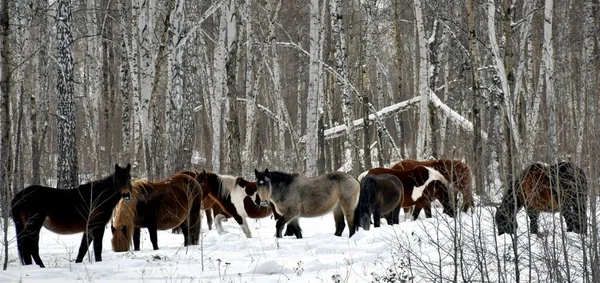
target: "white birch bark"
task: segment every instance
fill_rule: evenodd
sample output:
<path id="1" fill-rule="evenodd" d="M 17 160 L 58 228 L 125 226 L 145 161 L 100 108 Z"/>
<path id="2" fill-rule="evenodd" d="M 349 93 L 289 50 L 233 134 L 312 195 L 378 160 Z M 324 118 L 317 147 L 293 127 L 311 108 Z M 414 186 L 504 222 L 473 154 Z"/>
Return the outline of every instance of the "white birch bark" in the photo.
<path id="1" fill-rule="evenodd" d="M 143 160 L 138 151 L 143 145 L 143 141 L 142 121 L 141 116 L 142 110 L 141 83 L 140 85 L 141 77 L 140 52 L 141 48 L 140 41 L 142 24 L 140 23 L 139 18 L 141 16 L 140 3 L 141 0 L 131 0 L 132 5 L 130 23 L 132 30 L 130 49 L 129 56 L 131 79 L 131 96 L 133 109 L 132 124 L 133 129 L 132 132 L 132 149 L 131 153 L 132 161 L 132 171 L 136 174 L 140 174 L 138 160 Z"/>
<path id="2" fill-rule="evenodd" d="M 245 109 L 246 121 L 246 126 L 242 157 L 242 176 L 248 176 L 252 174 L 253 165 L 252 154 L 252 150 L 254 143 L 254 137 L 256 125 L 256 94 L 253 90 L 255 79 L 255 67 L 257 59 L 254 50 L 254 42 L 255 38 L 253 32 L 252 17 L 251 19 L 252 0 L 246 0 L 244 5 L 242 6 L 243 14 L 243 18 L 246 36 L 246 58 L 247 62 L 245 79 L 245 97 L 247 101 Z"/>
<path id="3" fill-rule="evenodd" d="M 319 64 L 320 56 L 319 43 L 321 36 L 322 24 L 320 16 L 320 0 L 311 0 L 310 5 L 310 30 L 309 34 L 310 40 L 310 49 L 309 80 L 306 113 L 306 131 L 307 141 L 305 146 L 306 160 L 306 176 L 315 176 L 317 173 L 318 140 L 317 139 L 318 127 L 317 125 L 319 114 L 318 108 L 319 104 L 319 97 L 321 97 L 319 84 L 321 75 L 319 72 Z"/>
<path id="4" fill-rule="evenodd" d="M 595 67 L 594 57 L 598 55 L 594 53 L 594 37 L 598 33 L 595 29 L 594 12 L 594 4 L 592 0 L 585 0 L 584 5 L 583 34 L 584 45 L 582 55 L 583 57 L 581 61 L 584 65 L 582 68 L 582 90 L 579 92 L 581 97 L 577 103 L 579 115 L 575 115 L 576 133 L 576 152 L 577 160 L 581 160 L 583 148 L 584 136 L 585 119 L 587 115 L 582 114 L 587 112 L 584 106 L 584 101 L 583 96 L 592 97 L 597 88 L 595 75 L 597 75 Z M 589 126 L 594 124 L 588 122 Z M 594 113 L 590 111 L 589 113 Z"/>
<path id="5" fill-rule="evenodd" d="M 503 103 L 507 114 L 506 116 L 513 139 L 515 148 L 519 152 L 521 145 L 521 140 L 517 125 L 514 116 L 514 106 L 509 94 L 510 94 L 510 87 L 508 83 L 506 68 L 503 60 L 504 56 L 501 54 L 500 47 L 498 43 L 495 22 L 496 9 L 494 0 L 488 0 L 487 4 L 488 10 L 487 9 L 488 21 L 488 35 L 490 42 L 490 48 L 493 54 L 496 71 L 498 75 L 502 89 L 502 93 L 504 94 Z"/>
<path id="6" fill-rule="evenodd" d="M 192 119 L 192 117 L 182 117 L 182 111 L 184 102 L 183 97 L 183 83 L 184 78 L 183 69 L 183 58 L 184 46 L 178 43 L 184 37 L 185 11 L 185 0 L 176 0 L 171 19 L 172 34 L 171 43 L 171 54 L 170 79 L 171 81 L 167 99 L 167 120 L 166 128 L 169 138 L 166 153 L 165 160 L 167 160 L 167 172 L 176 172 L 184 169 L 190 160 L 182 160 L 183 138 L 183 119 Z"/>
<path id="7" fill-rule="evenodd" d="M 57 187 L 63 189 L 74 187 L 79 184 L 78 174 L 77 153 L 77 146 L 75 132 L 73 78 L 73 41 L 71 29 L 72 17 L 71 2 L 68 0 L 59 0 L 57 4 L 57 13 L 56 22 L 58 49 L 57 63 L 58 81 L 58 122 L 57 181 Z"/>
<path id="8" fill-rule="evenodd" d="M 119 31 L 120 35 L 119 36 L 121 41 L 119 46 L 120 52 L 120 61 L 119 68 L 121 103 L 122 111 L 122 155 L 119 161 L 125 163 L 132 163 L 132 154 L 133 150 L 132 143 L 132 125 L 131 120 L 132 116 L 131 105 L 131 81 L 130 54 L 129 50 L 131 35 L 129 22 L 131 17 L 128 5 L 128 1 L 124 0 L 119 0 L 120 10 L 120 15 L 121 19 Z"/>
<path id="9" fill-rule="evenodd" d="M 217 171 L 221 171 L 221 149 L 223 125 L 222 126 L 223 114 L 223 108 L 226 88 L 225 87 L 225 65 L 227 58 L 227 52 L 226 48 L 227 38 L 227 31 L 228 23 L 231 18 L 231 12 L 227 5 L 221 7 L 221 14 L 219 18 L 219 34 L 216 47 L 214 52 L 213 75 L 213 82 L 214 84 L 209 98 L 211 107 L 212 133 L 212 138 L 211 161 L 213 170 Z"/>
<path id="10" fill-rule="evenodd" d="M 557 125 L 556 100 L 554 92 L 554 61 L 553 36 L 552 30 L 553 20 L 553 0 L 545 0 L 544 17 L 544 51 L 542 57 L 546 74 L 545 78 L 546 88 L 546 98 L 549 116 L 549 159 L 553 162 L 557 162 L 558 147 L 557 140 Z"/>
<path id="11" fill-rule="evenodd" d="M 416 154 L 418 159 L 427 159 L 429 155 L 428 147 L 429 140 L 427 140 L 429 130 L 428 116 L 429 118 L 429 110 L 428 106 L 429 102 L 429 89 L 428 85 L 429 77 L 429 64 L 427 48 L 427 38 L 424 27 L 423 20 L 422 8 L 420 0 L 414 0 L 414 9 L 416 26 L 418 39 L 419 59 L 419 66 L 418 85 L 419 93 L 421 97 L 419 113 L 419 129 L 417 135 L 417 143 Z"/>

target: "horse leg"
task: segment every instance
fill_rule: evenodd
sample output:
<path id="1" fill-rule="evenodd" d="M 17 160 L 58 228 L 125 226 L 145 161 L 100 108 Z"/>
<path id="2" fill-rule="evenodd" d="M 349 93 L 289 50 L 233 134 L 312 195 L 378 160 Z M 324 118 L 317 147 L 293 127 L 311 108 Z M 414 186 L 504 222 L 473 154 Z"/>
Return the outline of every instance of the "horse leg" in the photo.
<path id="1" fill-rule="evenodd" d="M 334 235 L 339 236 L 341 236 L 344 229 L 346 225 L 344 221 L 344 212 L 342 209 L 341 204 L 338 203 L 335 208 L 333 214 L 334 214 L 334 218 L 336 229 Z M 354 231 L 350 230 L 350 235 L 353 235 Z M 350 220 L 349 223 L 351 223 Z"/>
<path id="2" fill-rule="evenodd" d="M 287 223 L 286 230 L 284 236 L 295 236 L 298 238 L 302 238 L 302 234 L 301 229 L 299 225 L 299 220 L 300 219 L 296 218 Z"/>
<path id="3" fill-rule="evenodd" d="M 84 231 L 79 249 L 78 254 L 75 261 L 76 263 L 80 263 L 82 262 L 85 255 L 92 240 L 92 237 L 90 231 Z"/>
<path id="4" fill-rule="evenodd" d="M 158 250 L 159 248 L 157 242 L 157 227 L 153 226 L 155 225 L 150 225 L 147 227 L 149 234 L 150 238 L 153 248 L 153 250 Z M 187 247 L 187 240 L 185 244 Z"/>
<path id="5" fill-rule="evenodd" d="M 179 227 L 184 237 L 184 246 L 187 245 L 189 237 L 189 231 L 190 233 L 189 224 L 188 225 L 187 221 L 183 221 L 180 225 Z"/>
<path id="6" fill-rule="evenodd" d="M 199 243 L 200 234 L 201 230 L 201 214 L 199 213 L 192 213 L 189 217 L 190 225 L 190 232 L 189 236 L 190 238 L 189 240 L 191 245 L 198 245 Z M 197 210 L 192 210 L 195 211 Z"/>
<path id="7" fill-rule="evenodd" d="M 213 212 L 212 214 L 213 209 L 211 208 L 204 210 L 206 216 L 208 228 L 210 230 L 212 230 L 213 220 Z"/>
<path id="8" fill-rule="evenodd" d="M 227 218 L 226 217 L 223 213 L 216 215 L 215 219 L 214 217 L 215 225 L 216 229 L 219 234 L 224 234 L 225 232 L 222 226 L 222 221 Z"/>
<path id="9" fill-rule="evenodd" d="M 39 254 L 39 234 L 45 220 L 45 215 L 37 214 L 37 212 L 34 216 L 29 218 L 26 226 L 25 227 L 25 232 L 22 238 L 23 238 L 24 255 L 23 260 L 25 263 L 25 265 L 32 265 L 32 258 L 35 263 L 41 267 L 45 267 L 43 263 Z"/>
<path id="10" fill-rule="evenodd" d="M 251 238 L 252 237 L 251 232 L 249 228 L 248 224 L 245 217 L 240 216 L 239 214 L 235 213 L 236 214 L 232 216 L 235 220 L 240 226 L 242 230 L 247 238 Z"/>
<path id="11" fill-rule="evenodd" d="M 134 229 L 133 236 L 134 250 L 136 251 L 140 251 L 140 247 L 141 229 L 136 227 Z"/>
<path id="12" fill-rule="evenodd" d="M 398 206 L 391 211 L 388 215 L 391 221 L 388 220 L 388 225 L 399 224 L 399 215 L 401 207 L 399 204 Z"/>
<path id="13" fill-rule="evenodd" d="M 381 223 L 381 211 L 379 206 L 376 206 L 373 211 L 373 215 L 374 227 L 376 228 L 380 227 Z M 389 225 L 389 222 L 388 223 Z"/>
<path id="14" fill-rule="evenodd" d="M 288 211 L 282 214 L 280 218 L 276 221 L 276 235 L 274 235 L 278 238 L 282 238 L 282 232 L 283 228 L 288 222 L 292 222 L 293 221 L 298 217 L 300 213 L 293 210 L 288 210 Z M 301 238 L 301 233 L 300 235 L 296 234 L 297 238 Z"/>
<path id="15" fill-rule="evenodd" d="M 529 218 L 530 224 L 531 233 L 534 234 L 538 234 L 538 224 L 539 212 L 538 212 L 531 208 L 527 207 L 526 210 L 527 214 Z"/>
<path id="16" fill-rule="evenodd" d="M 92 230 L 93 238 L 93 244 L 95 260 L 97 262 L 101 262 L 102 260 L 102 248 L 104 232 L 104 226 L 99 226 L 101 227 L 96 227 Z"/>
<path id="17" fill-rule="evenodd" d="M 415 206 L 416 205 L 411 205 L 413 206 L 405 207 L 404 210 L 405 221 L 410 221 L 416 219 L 414 216 Z M 416 213 L 417 217 L 418 217 L 418 212 L 417 215 Z"/>

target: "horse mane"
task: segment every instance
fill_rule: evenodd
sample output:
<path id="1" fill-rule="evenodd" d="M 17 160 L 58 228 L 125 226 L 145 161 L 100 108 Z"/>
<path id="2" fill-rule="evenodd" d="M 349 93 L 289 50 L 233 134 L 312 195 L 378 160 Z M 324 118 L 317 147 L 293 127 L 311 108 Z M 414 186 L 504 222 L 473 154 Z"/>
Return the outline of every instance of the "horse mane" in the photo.
<path id="1" fill-rule="evenodd" d="M 112 174 L 98 180 L 95 180 L 87 182 L 88 183 L 81 184 L 74 188 L 72 189 L 83 190 L 88 191 L 94 195 L 95 194 L 101 193 L 103 191 L 107 189 L 111 189 L 113 188 L 115 173 L 114 171 Z M 102 189 L 99 191 L 97 191 L 93 188 L 98 188 Z"/>
<path id="2" fill-rule="evenodd" d="M 148 191 L 151 187 L 151 183 L 149 181 L 140 179 L 132 182 L 132 188 L 130 191 L 131 195 L 131 199 L 128 201 L 120 200 L 115 209 L 115 214 L 113 226 L 117 229 L 121 229 L 121 225 L 127 227 L 125 235 L 128 245 L 132 238 L 137 210 L 137 203 L 139 202 L 141 194 Z"/>
<path id="3" fill-rule="evenodd" d="M 216 178 L 219 184 L 219 194 L 221 198 L 226 199 L 231 193 L 237 184 L 237 177 L 236 177 L 229 175 L 224 175 L 216 174 L 212 173 L 216 176 Z"/>
<path id="4" fill-rule="evenodd" d="M 269 170 L 268 175 L 272 183 L 274 182 L 277 183 L 283 183 L 284 185 L 288 185 L 290 184 L 301 175 L 297 174 L 299 173 L 288 173 L 280 171 L 270 171 Z"/>

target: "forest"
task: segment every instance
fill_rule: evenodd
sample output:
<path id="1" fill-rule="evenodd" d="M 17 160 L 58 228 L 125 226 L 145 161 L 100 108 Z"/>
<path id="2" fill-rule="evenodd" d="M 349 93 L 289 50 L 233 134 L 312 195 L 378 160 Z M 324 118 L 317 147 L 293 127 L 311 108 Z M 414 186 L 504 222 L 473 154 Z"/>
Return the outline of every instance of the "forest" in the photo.
<path id="1" fill-rule="evenodd" d="M 387 167 L 402 159 L 424 160 L 442 158 L 462 160 L 471 167 L 477 206 L 498 207 L 501 195 L 513 176 L 532 163 L 569 161 L 584 169 L 589 185 L 589 225 L 584 247 L 585 282 L 600 281 L 598 192 L 600 155 L 600 0 L 478 0 L 454 1 L 392 0 L 293 0 L 117 0 L 0 0 L 0 190 L 5 230 L 9 226 L 8 213 L 11 197 L 32 183 L 65 189 L 111 174 L 115 164 L 132 165 L 131 176 L 156 181 L 182 170 L 208 170 L 253 179 L 255 170 L 272 169 L 312 176 L 340 170 L 355 175 L 374 167 Z"/>

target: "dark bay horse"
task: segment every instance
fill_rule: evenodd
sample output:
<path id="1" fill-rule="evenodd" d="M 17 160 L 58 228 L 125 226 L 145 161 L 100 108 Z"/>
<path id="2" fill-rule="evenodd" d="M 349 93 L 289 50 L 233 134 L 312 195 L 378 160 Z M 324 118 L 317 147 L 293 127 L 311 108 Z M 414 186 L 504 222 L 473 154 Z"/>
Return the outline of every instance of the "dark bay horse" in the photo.
<path id="1" fill-rule="evenodd" d="M 111 229 L 113 234 L 112 247 L 115 252 L 129 251 L 133 238 L 134 250 L 140 250 L 140 228 L 148 228 L 151 242 L 154 250 L 158 250 L 157 237 L 157 231 L 179 227 L 184 236 L 184 246 L 199 244 L 201 220 L 202 189 L 195 179 L 185 174 L 176 174 L 158 182 L 150 182 L 146 180 L 138 180 L 134 182 L 131 192 L 131 201 L 120 201 L 116 208 L 114 223 Z"/>
<path id="2" fill-rule="evenodd" d="M 447 179 L 436 170 L 430 167 L 418 166 L 408 170 L 400 170 L 384 168 L 373 168 L 364 172 L 359 176 L 359 180 L 369 175 L 373 175 L 390 174 L 395 176 L 402 182 L 403 188 L 403 199 L 401 207 L 405 208 L 414 206 L 418 208 L 426 208 L 426 217 L 431 218 L 432 216 L 430 211 L 431 203 L 435 199 L 439 200 L 444 208 L 444 212 L 454 218 L 455 210 L 454 203 L 449 191 Z M 417 219 L 421 209 L 415 209 L 412 214 L 413 219 Z M 394 215 L 387 215 L 387 220 L 393 224 Z"/>
<path id="3" fill-rule="evenodd" d="M 93 240 L 94 255 L 96 261 L 101 261 L 102 243 L 105 227 L 112 215 L 113 210 L 121 198 L 129 201 L 131 186 L 130 164 L 123 168 L 116 164 L 114 173 L 103 179 L 84 184 L 72 189 L 59 189 L 35 185 L 27 187 L 15 195 L 11 202 L 11 208 L 12 218 L 15 224 L 17 236 L 17 244 L 20 260 L 23 265 L 32 265 L 32 259 L 41 267 L 45 267 L 39 255 L 39 232 L 43 226 L 56 234 L 71 234 L 84 232 L 76 259 L 76 263 L 82 262 L 90 244 Z"/>
<path id="4" fill-rule="evenodd" d="M 333 211 L 336 228 L 335 235 L 340 237 L 345 227 L 344 216 L 347 220 L 351 237 L 355 233 L 354 214 L 359 199 L 360 185 L 356 178 L 343 172 L 334 172 L 314 177 L 303 177 L 298 174 L 293 174 L 265 169 L 265 171 L 260 172 L 255 169 L 256 182 L 258 186 L 258 192 L 262 206 L 267 206 L 272 203 L 277 213 L 282 216 L 276 221 L 276 237 L 281 238 L 284 225 L 290 223 L 298 227 L 294 231 L 297 238 L 303 238 L 297 222 L 297 217 L 317 217 Z"/>
<path id="5" fill-rule="evenodd" d="M 470 167 L 465 163 L 459 160 L 443 159 L 420 161 L 405 159 L 398 162 L 390 168 L 392 169 L 405 170 L 413 169 L 418 166 L 424 166 L 433 168 L 442 174 L 450 183 L 454 198 L 455 201 L 459 192 L 463 198 L 462 209 L 463 212 L 467 212 L 470 208 L 474 206 L 472 188 L 472 175 Z M 431 215 L 430 206 L 429 208 L 425 208 L 426 214 Z M 415 207 L 415 209 L 420 209 L 423 207 Z M 454 203 L 458 205 L 458 201 Z"/>
<path id="6" fill-rule="evenodd" d="M 370 230 L 371 214 L 373 218 L 374 227 L 380 227 L 380 220 L 382 215 L 389 214 L 392 216 L 391 221 L 387 224 L 399 224 L 398 216 L 403 202 L 404 194 L 403 184 L 397 177 L 391 174 L 383 174 L 379 175 L 368 175 L 363 178 L 360 183 L 360 192 L 359 203 L 355 213 L 355 228 L 361 227 L 365 230 Z"/>
<path id="7" fill-rule="evenodd" d="M 538 234 L 538 218 L 540 212 L 561 212 L 565 219 L 568 231 L 586 235 L 587 221 L 587 196 L 588 190 L 586 176 L 582 169 L 568 162 L 560 162 L 552 165 L 547 165 L 538 163 L 532 164 L 525 168 L 518 177 L 513 180 L 512 186 L 509 186 L 502 199 L 502 203 L 496 212 L 495 219 L 498 229 L 498 236 L 505 233 L 513 234 L 517 227 L 516 214 L 521 208 L 525 207 L 530 223 L 531 234 Z"/>

